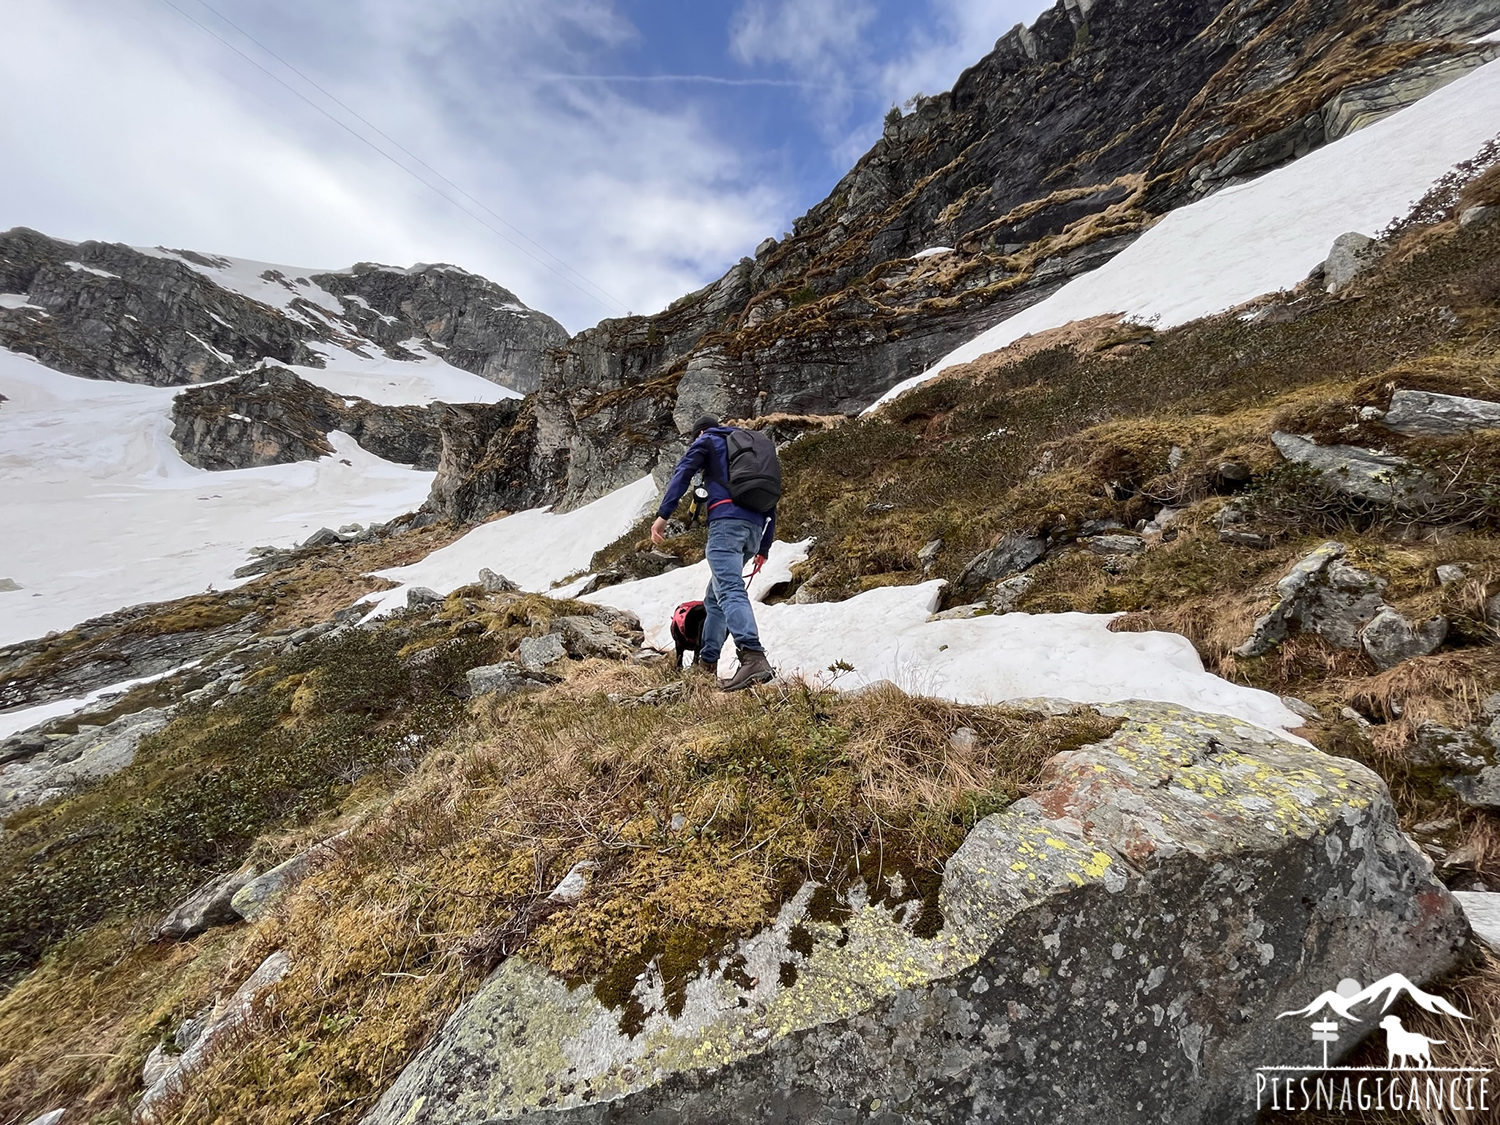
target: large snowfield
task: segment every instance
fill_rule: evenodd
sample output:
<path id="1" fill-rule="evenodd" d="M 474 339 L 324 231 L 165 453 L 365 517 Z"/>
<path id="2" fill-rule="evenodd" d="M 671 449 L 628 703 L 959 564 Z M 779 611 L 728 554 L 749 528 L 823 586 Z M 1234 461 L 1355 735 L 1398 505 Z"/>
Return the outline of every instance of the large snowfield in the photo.
<path id="1" fill-rule="evenodd" d="M 295 364 L 286 366 L 305 380 L 341 396 L 362 398 L 378 405 L 395 406 L 412 405 L 421 406 L 433 403 L 494 403 L 503 399 L 524 397 L 511 389 L 455 367 L 438 357 L 429 355 L 415 361 L 391 359 L 378 354 L 366 357 L 346 350 L 324 345 L 317 348 L 327 357 L 324 369 Z M 408 341 L 408 349 L 420 355 L 427 350 L 423 341 Z"/>
<path id="2" fill-rule="evenodd" d="M 1099 315 L 1118 314 L 1167 328 L 1223 311 L 1260 296 L 1293 287 L 1326 257 L 1335 238 L 1353 230 L 1372 236 L 1406 212 L 1450 167 L 1471 157 L 1500 129 L 1500 60 L 1480 68 L 1397 113 L 1269 173 L 1172 212 L 1106 264 L 1069 282 L 1060 291 L 955 349 L 920 374 L 892 387 L 870 410 L 931 379 L 948 367 L 967 363 L 1028 335 Z"/>
<path id="3" fill-rule="evenodd" d="M 6 535 L 0 554 L 0 579 L 11 578 L 21 589 L 0 593 L 0 644 L 36 637 L 128 605 L 173 598 L 227 585 L 254 545 L 290 546 L 325 525 L 379 522 L 418 507 L 425 500 L 434 476 L 376 458 L 340 432 L 330 435 L 336 453 L 319 461 L 224 472 L 197 470 L 182 459 L 169 437 L 171 400 L 178 390 L 90 380 L 55 372 L 22 355 L 0 352 L 0 516 Z"/>

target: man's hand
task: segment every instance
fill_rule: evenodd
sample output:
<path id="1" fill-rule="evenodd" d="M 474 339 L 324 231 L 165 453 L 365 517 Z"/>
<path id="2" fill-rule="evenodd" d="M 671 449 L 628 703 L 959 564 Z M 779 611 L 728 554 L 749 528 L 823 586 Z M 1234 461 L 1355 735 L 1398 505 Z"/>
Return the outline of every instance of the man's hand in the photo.
<path id="1" fill-rule="evenodd" d="M 667 525 L 666 519 L 658 516 L 651 526 L 650 535 L 651 539 L 654 544 L 661 545 L 665 543 L 665 533 Z"/>
<path id="2" fill-rule="evenodd" d="M 767 560 L 767 556 L 757 554 L 754 559 L 750 577 L 753 580 L 760 572 Z"/>

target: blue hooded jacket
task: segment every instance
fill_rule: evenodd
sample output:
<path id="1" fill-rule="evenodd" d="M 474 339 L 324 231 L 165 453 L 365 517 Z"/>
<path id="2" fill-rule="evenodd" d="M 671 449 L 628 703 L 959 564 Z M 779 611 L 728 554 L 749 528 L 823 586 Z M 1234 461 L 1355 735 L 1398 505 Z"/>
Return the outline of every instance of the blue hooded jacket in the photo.
<path id="1" fill-rule="evenodd" d="M 775 510 L 767 516 L 734 503 L 728 488 L 728 474 L 726 436 L 731 430 L 727 427 L 712 427 L 704 431 L 689 447 L 676 467 L 658 511 L 660 518 L 668 518 L 689 488 L 693 477 L 701 471 L 709 494 L 707 521 L 729 518 L 765 525 L 758 554 L 767 556 L 775 533 Z"/>

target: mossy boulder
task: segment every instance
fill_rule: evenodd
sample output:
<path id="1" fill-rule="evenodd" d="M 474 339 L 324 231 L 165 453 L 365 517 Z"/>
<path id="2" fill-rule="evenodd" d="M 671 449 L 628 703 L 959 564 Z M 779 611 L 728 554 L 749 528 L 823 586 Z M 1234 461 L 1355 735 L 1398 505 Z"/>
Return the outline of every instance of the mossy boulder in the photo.
<path id="1" fill-rule="evenodd" d="M 365 1125 L 540 1119 L 576 1122 L 925 1122 L 1093 1120 L 1097 1122 L 1251 1120 L 1254 1067 L 1303 1057 L 1306 1028 L 1276 1019 L 1342 978 L 1401 972 L 1420 983 L 1450 968 L 1469 935 L 1463 915 L 1398 828 L 1389 793 L 1372 771 L 1236 720 L 1152 702 L 1116 708 L 1127 719 L 1111 739 L 1053 758 L 1035 795 L 981 821 L 946 865 L 938 903 L 940 926 L 922 925 L 920 903 L 891 904 L 856 887 L 838 896 L 811 883 L 784 905 L 773 925 L 736 946 L 692 983 L 680 1003 L 667 1005 L 658 971 L 648 967 L 631 991 L 634 1019 L 520 957 L 506 960 L 405 1071 L 365 1119 Z"/>

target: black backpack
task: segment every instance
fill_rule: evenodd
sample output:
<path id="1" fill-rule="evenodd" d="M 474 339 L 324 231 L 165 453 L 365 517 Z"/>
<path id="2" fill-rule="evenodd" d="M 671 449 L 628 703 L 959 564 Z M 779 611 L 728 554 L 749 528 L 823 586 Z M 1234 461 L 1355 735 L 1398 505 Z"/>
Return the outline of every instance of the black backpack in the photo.
<path id="1" fill-rule="evenodd" d="M 735 503 L 757 513 L 768 514 L 776 507 L 782 492 L 782 473 L 774 442 L 766 433 L 726 427 L 725 439 L 728 468 L 727 488 Z"/>

